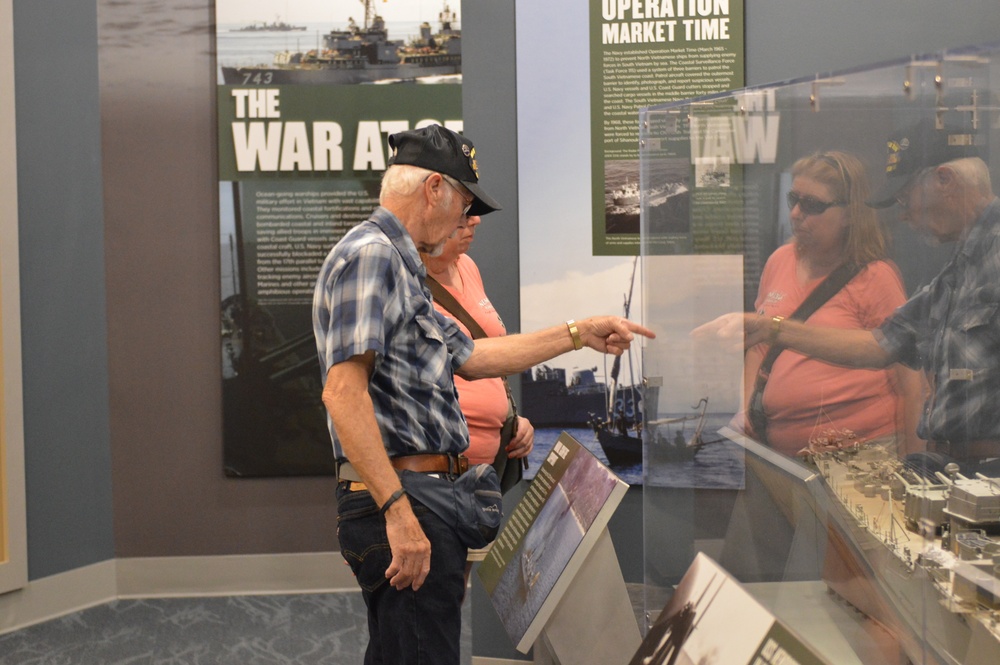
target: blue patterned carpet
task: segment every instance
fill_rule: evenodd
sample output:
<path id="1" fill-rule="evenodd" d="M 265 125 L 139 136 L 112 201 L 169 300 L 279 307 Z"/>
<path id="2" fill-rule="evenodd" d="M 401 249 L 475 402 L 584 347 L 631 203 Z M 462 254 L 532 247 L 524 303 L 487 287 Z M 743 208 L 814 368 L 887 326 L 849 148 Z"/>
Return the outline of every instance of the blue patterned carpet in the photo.
<path id="1" fill-rule="evenodd" d="M 348 592 L 325 594 L 134 600 L 119 600 L 0 636 L 0 665 L 263 665 L 282 664 L 305 665 L 361 665 L 367 641 L 365 610 L 360 593 Z M 471 625 L 468 600 L 464 607 L 462 653 L 462 664 L 470 663 Z"/>

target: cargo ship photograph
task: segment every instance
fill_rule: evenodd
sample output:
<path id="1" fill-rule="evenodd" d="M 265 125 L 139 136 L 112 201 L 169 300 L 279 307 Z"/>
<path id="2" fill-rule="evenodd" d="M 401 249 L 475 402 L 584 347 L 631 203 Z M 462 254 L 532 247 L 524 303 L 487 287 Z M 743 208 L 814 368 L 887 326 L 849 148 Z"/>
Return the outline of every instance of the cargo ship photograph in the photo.
<path id="1" fill-rule="evenodd" d="M 287 48 L 274 53 L 272 62 L 238 66 L 224 61 L 221 47 L 220 58 L 223 82 L 228 85 L 276 85 L 299 84 L 324 85 L 377 83 L 436 83 L 461 82 L 461 34 L 457 15 L 445 1 L 437 17 L 437 31 L 427 20 L 419 24 L 419 33 L 408 40 L 391 39 L 386 20 L 375 12 L 375 0 L 359 0 L 364 7 L 363 22 L 359 25 L 352 16 L 345 27 L 332 29 L 318 36 L 316 48 L 304 50 Z"/>
<path id="2" fill-rule="evenodd" d="M 594 414 L 604 412 L 606 400 L 606 384 L 596 379 L 596 368 L 573 370 L 568 383 L 566 377 L 566 370 L 542 364 L 521 374 L 521 401 L 519 408 L 521 415 L 529 419 L 536 428 L 571 428 L 588 426 Z"/>

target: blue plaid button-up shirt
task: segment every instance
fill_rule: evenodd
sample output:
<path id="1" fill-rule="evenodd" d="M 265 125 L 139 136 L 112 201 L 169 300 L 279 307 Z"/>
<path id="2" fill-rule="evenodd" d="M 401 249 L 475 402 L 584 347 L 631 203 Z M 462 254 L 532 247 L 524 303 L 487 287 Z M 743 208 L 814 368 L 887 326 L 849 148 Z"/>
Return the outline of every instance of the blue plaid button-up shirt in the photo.
<path id="1" fill-rule="evenodd" d="M 408 233 L 393 214 L 380 206 L 369 219 L 355 227 L 331 250 L 321 269 L 314 292 L 313 325 L 324 381 L 330 366 L 371 350 L 375 352 L 375 366 L 368 385 L 383 443 L 390 456 L 423 452 L 460 453 L 468 447 L 468 430 L 459 404 L 452 373 L 470 357 L 474 344 L 453 321 L 435 312 L 425 282 L 426 270 Z M 328 414 L 328 421 L 336 457 L 341 460 L 344 456 Z"/>
<path id="2" fill-rule="evenodd" d="M 931 383 L 932 393 L 925 407 L 918 432 L 922 438 L 956 444 L 981 439 L 1000 439 L 1000 285 L 1000 200 L 994 199 L 959 244 L 953 257 L 937 277 L 897 310 L 875 333 L 880 345 L 895 359 L 915 369 L 924 369 Z"/>

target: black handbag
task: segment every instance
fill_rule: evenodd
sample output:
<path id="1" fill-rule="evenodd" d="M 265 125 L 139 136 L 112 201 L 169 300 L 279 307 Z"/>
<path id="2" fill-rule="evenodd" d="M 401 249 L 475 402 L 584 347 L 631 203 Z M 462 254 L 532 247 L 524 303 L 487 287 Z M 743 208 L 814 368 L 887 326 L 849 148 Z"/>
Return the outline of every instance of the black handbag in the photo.
<path id="1" fill-rule="evenodd" d="M 500 440 L 500 445 L 493 463 L 500 481 L 501 492 L 505 493 L 511 489 L 523 479 L 523 471 L 527 466 L 527 460 L 522 457 L 523 465 L 509 458 L 506 450 L 507 446 L 516 434 L 518 421 L 516 405 L 507 381 L 503 376 L 503 381 L 508 401 L 508 415 L 501 429 Z"/>
<path id="2" fill-rule="evenodd" d="M 506 493 L 523 479 L 523 472 L 528 466 L 527 458 L 522 458 L 520 463 L 509 458 L 506 448 L 516 434 L 518 421 L 516 404 L 511 393 L 506 377 L 502 377 L 508 402 L 508 415 L 501 428 L 500 437 L 500 445 L 492 465 L 496 471 L 500 481 L 501 492 Z M 426 281 L 435 301 L 440 304 L 457 319 L 465 325 L 472 335 L 473 339 L 487 337 L 485 331 L 455 298 L 435 279 L 428 274 Z"/>
<path id="3" fill-rule="evenodd" d="M 804 321 L 845 286 L 864 267 L 851 263 L 845 263 L 834 270 L 811 292 L 801 304 L 787 319 Z M 758 442 L 767 445 L 766 433 L 768 420 L 763 407 L 763 394 L 773 363 L 785 348 L 773 343 L 757 371 L 754 388 L 748 403 L 747 414 L 754 436 Z"/>

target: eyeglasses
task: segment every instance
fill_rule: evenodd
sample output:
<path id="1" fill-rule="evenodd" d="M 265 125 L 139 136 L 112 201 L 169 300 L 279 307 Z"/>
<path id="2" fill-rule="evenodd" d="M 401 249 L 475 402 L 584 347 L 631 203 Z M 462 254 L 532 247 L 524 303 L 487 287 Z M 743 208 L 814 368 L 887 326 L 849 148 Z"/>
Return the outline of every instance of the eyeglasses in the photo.
<path id="1" fill-rule="evenodd" d="M 462 200 L 466 203 L 462 212 L 462 216 L 467 216 L 472 206 L 475 201 L 474 197 L 466 202 L 465 196 L 457 186 L 451 182 L 450 178 L 442 174 L 442 180 L 448 184 L 458 193 Z"/>
<path id="2" fill-rule="evenodd" d="M 846 202 L 841 201 L 825 202 L 811 196 L 802 196 L 793 191 L 789 191 L 786 196 L 787 203 L 789 210 L 793 210 L 797 204 L 801 212 L 808 216 L 819 215 L 823 213 L 831 207 L 837 207 L 846 205 Z"/>
<path id="3" fill-rule="evenodd" d="M 898 194 L 895 198 L 895 202 L 904 212 L 909 210 L 910 206 L 909 202 L 911 191 L 912 193 L 912 187 L 906 187 L 902 193 Z"/>
<path id="4" fill-rule="evenodd" d="M 902 209 L 904 213 L 910 209 L 910 201 L 912 193 L 918 186 L 922 185 L 922 182 L 926 175 L 934 169 L 926 168 L 918 172 L 895 196 L 895 201 Z"/>

